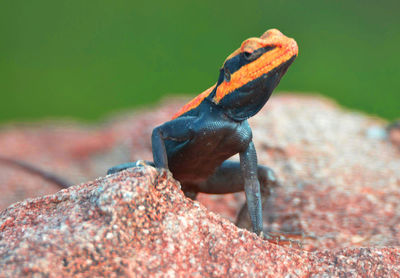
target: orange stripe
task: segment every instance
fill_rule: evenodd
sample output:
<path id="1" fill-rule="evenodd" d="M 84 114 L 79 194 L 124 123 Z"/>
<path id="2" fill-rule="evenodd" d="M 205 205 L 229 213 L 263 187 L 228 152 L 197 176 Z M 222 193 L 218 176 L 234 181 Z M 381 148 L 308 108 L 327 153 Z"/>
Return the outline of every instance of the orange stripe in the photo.
<path id="1" fill-rule="evenodd" d="M 202 101 L 212 92 L 216 85 L 214 85 L 197 96 L 188 103 L 181 108 L 172 118 L 173 119 L 174 119 L 191 110 L 199 106 Z"/>
<path id="2" fill-rule="evenodd" d="M 228 56 L 227 60 L 243 52 L 247 52 L 251 53 L 260 47 L 273 46 L 276 48 L 265 53 L 260 57 L 254 61 L 242 67 L 237 71 L 232 74 L 229 82 L 223 81 L 218 87 L 213 101 L 218 104 L 223 97 L 246 84 L 260 77 L 264 74 L 269 72 L 280 65 L 284 63 L 294 56 L 298 54 L 298 48 L 295 41 L 285 36 L 278 29 L 270 29 L 263 34 L 260 38 L 251 38 L 244 41 L 239 49 L 235 50 L 232 54 Z M 180 109 L 171 119 L 174 119 L 189 111 L 198 107 L 205 98 L 210 95 L 216 85 L 214 85 L 196 97 Z"/>
<path id="3" fill-rule="evenodd" d="M 244 85 L 268 72 L 287 61 L 293 56 L 293 52 L 290 48 L 282 53 L 282 49 L 276 48 L 268 52 L 267 52 L 259 58 L 253 62 L 244 66 L 239 70 L 232 74 L 230 83 L 225 81 L 218 86 L 216 94 L 213 100 L 216 103 L 220 103 L 219 102 L 223 97 Z"/>

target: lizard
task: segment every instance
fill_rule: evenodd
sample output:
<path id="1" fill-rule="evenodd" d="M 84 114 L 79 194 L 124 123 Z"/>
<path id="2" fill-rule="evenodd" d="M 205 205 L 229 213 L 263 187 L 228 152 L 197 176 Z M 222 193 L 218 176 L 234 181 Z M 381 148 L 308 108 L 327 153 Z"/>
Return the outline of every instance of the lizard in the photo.
<path id="1" fill-rule="evenodd" d="M 107 173 L 112 174 L 133 167 L 147 165 L 170 170 L 174 178 L 178 180 L 185 195 L 195 200 L 197 193 L 221 194 L 232 193 L 241 191 L 245 192 L 247 207 L 238 216 L 249 214 L 253 233 L 263 236 L 262 198 L 261 194 L 271 184 L 276 182 L 276 177 L 268 166 L 258 165 L 256 151 L 252 138 L 252 131 L 247 119 L 257 114 L 266 103 L 283 76 L 298 54 L 298 47 L 295 40 L 287 37 L 276 29 L 270 29 L 261 36 L 247 39 L 242 43 L 240 47 L 227 57 L 219 71 L 219 76 L 216 84 L 209 88 L 182 107 L 170 120 L 154 128 L 151 138 L 153 157 L 153 162 L 141 160 L 118 165 L 109 169 Z M 239 154 L 239 162 L 230 160 L 231 156 Z"/>
<path id="2" fill-rule="evenodd" d="M 245 190 L 247 206 L 243 207 L 238 216 L 237 224 L 241 226 L 249 212 L 253 230 L 257 234 L 262 235 L 262 198 L 269 194 L 269 187 L 277 183 L 274 173 L 269 167 L 257 164 L 256 150 L 252 141 L 252 133 L 247 119 L 253 116 L 265 105 L 278 83 L 298 54 L 298 47 L 294 40 L 285 36 L 279 31 L 275 29 L 267 30 L 260 38 L 251 38 L 244 41 L 239 48 L 229 55 L 221 68 L 217 83 L 196 97 L 184 106 L 173 116 L 171 120 L 153 129 L 152 138 L 153 162 L 141 160 L 118 165 L 108 170 L 107 174 L 112 174 L 128 168 L 146 165 L 169 169 L 173 175 L 182 184 L 182 189 L 187 197 L 195 199 L 198 192 L 215 194 L 233 193 Z M 67 188 L 71 184 L 64 179 L 28 163 L 18 160 L 0 156 L 0 162 L 16 166 L 42 177 L 62 188 Z M 240 162 L 228 160 L 231 156 L 239 153 Z"/>

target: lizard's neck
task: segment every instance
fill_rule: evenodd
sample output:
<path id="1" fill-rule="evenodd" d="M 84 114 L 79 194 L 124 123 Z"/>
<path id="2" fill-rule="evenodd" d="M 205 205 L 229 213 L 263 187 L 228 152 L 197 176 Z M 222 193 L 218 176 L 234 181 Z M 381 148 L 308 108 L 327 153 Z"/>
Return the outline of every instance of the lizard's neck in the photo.
<path id="1" fill-rule="evenodd" d="M 209 108 L 207 109 L 219 111 L 218 114 L 223 118 L 226 120 L 229 120 L 235 122 L 241 122 L 246 119 L 239 119 L 234 117 L 231 112 L 225 109 L 227 108 L 225 108 L 219 104 L 217 104 L 213 101 L 211 97 L 204 98 L 203 105 L 207 105 L 205 106 Z"/>

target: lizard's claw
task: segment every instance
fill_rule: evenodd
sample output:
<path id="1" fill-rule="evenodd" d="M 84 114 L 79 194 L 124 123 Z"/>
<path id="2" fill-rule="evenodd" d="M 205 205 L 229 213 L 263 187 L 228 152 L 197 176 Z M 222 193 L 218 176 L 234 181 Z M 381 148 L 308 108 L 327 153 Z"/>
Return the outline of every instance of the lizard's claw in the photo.
<path id="1" fill-rule="evenodd" d="M 273 233 L 269 233 L 263 234 L 265 233 L 261 232 L 260 235 L 261 238 L 275 244 L 282 246 L 290 246 L 291 248 L 295 247 L 296 248 L 300 248 L 300 250 L 303 246 L 302 242 L 299 240 L 303 238 L 303 235 L 295 234 L 287 234 Z"/>
<path id="2" fill-rule="evenodd" d="M 107 175 L 112 174 L 125 170 L 129 168 L 137 167 L 152 166 L 154 167 L 154 163 L 152 162 L 147 161 L 143 160 L 136 160 L 138 161 L 130 162 L 126 163 L 115 166 L 111 168 L 107 171 Z"/>
<path id="3" fill-rule="evenodd" d="M 142 167 L 150 165 L 146 162 L 148 161 L 143 160 L 137 160 L 136 163 L 136 167 Z"/>

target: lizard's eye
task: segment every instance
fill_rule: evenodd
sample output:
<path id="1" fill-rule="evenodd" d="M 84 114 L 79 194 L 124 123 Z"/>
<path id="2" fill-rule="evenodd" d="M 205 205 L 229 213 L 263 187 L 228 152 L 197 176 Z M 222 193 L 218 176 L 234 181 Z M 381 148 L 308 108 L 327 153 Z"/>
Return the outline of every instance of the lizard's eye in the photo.
<path id="1" fill-rule="evenodd" d="M 262 47 L 251 52 L 245 51 L 243 53 L 243 57 L 248 61 L 252 61 L 257 59 L 263 55 L 265 53 L 275 48 L 275 46 L 273 45 L 269 45 L 271 46 Z"/>
<path id="2" fill-rule="evenodd" d="M 252 53 L 248 52 L 243 52 L 243 55 L 245 58 L 247 60 L 251 59 Z"/>
<path id="3" fill-rule="evenodd" d="M 225 67 L 224 70 L 224 78 L 226 82 L 229 82 L 231 78 L 231 74 L 228 68 Z"/>

